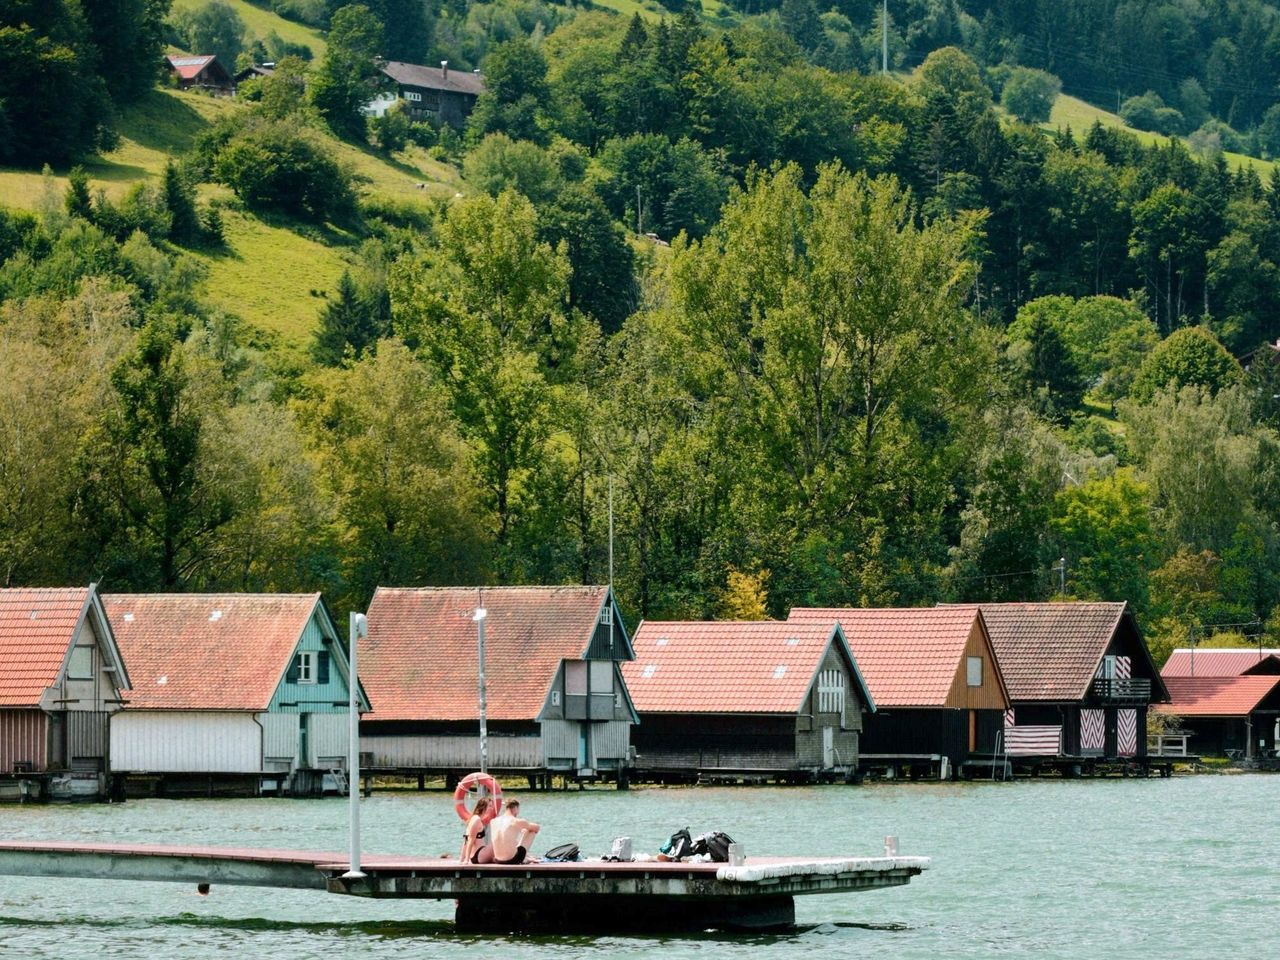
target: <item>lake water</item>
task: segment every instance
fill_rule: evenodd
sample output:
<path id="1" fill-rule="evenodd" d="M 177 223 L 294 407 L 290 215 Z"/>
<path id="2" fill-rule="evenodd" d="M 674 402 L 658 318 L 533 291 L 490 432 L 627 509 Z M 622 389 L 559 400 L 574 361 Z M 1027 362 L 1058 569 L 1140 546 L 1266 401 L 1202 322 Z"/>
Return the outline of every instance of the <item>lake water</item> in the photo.
<path id="1" fill-rule="evenodd" d="M 538 850 L 570 839 L 587 855 L 601 855 L 614 835 L 631 835 L 637 850 L 653 851 L 675 828 L 724 829 L 753 853 L 877 855 L 889 833 L 899 837 L 900 853 L 932 857 L 933 867 L 904 887 L 861 893 L 797 898 L 797 931 L 769 937 L 687 936 L 640 938 L 486 938 L 455 935 L 448 901 L 368 901 L 313 892 L 222 886 L 203 899 L 188 885 L 0 877 L 0 958 L 124 958 L 150 960 L 215 956 L 295 958 L 436 958 L 462 955 L 511 958 L 662 957 L 803 957 L 820 950 L 836 957 L 928 958 L 982 957 L 1088 958 L 1275 957 L 1280 894 L 1280 777 L 1251 775 L 1142 780 L 1021 782 L 1010 784 L 881 784 L 856 787 L 651 789 L 523 794 L 525 816 L 544 825 Z M 347 841 L 345 800 L 132 801 L 121 806 L 0 806 L 0 838 L 236 845 L 343 850 Z M 432 855 L 458 850 L 461 827 L 446 793 L 378 793 L 362 805 L 366 850 Z"/>

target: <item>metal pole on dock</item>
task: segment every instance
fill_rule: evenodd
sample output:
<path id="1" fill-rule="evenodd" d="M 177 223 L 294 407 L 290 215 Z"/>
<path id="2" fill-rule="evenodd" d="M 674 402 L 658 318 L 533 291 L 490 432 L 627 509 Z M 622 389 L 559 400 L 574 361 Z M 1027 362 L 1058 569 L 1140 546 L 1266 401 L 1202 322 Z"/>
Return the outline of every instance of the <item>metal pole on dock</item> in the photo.
<path id="1" fill-rule="evenodd" d="M 349 817 L 350 856 L 349 869 L 344 876 L 348 878 L 361 878 L 365 876 L 360 867 L 360 834 L 359 811 L 360 777 L 359 750 L 359 683 L 357 673 L 357 652 L 359 639 L 367 636 L 367 620 L 364 614 L 352 613 L 350 617 L 349 640 L 349 742 L 348 765 Z"/>
<path id="2" fill-rule="evenodd" d="M 478 637 L 478 653 L 480 740 L 480 773 L 487 773 L 487 728 L 486 695 L 485 660 L 485 623 L 487 616 L 487 610 L 482 606 L 478 606 L 475 610 L 473 618 L 477 625 Z"/>

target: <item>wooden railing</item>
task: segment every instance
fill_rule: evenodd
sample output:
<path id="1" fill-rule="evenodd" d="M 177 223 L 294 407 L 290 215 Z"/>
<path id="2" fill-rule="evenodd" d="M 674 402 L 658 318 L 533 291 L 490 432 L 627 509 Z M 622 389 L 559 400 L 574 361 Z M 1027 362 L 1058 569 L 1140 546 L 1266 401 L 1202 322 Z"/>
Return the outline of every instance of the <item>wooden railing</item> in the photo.
<path id="1" fill-rule="evenodd" d="M 1188 735 L 1150 735 L 1148 739 L 1148 746 L 1147 750 L 1148 756 L 1173 757 L 1188 757 Z"/>
<path id="2" fill-rule="evenodd" d="M 1141 678 L 1112 679 L 1098 678 L 1093 681 L 1091 692 L 1094 700 L 1109 703 L 1146 703 L 1150 701 L 1152 684 L 1151 679 Z"/>

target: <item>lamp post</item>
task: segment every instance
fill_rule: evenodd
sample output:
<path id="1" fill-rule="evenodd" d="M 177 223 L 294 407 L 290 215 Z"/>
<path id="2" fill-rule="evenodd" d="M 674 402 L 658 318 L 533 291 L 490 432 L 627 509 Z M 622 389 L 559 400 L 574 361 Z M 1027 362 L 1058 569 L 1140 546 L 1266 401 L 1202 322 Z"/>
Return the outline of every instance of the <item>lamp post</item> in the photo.
<path id="1" fill-rule="evenodd" d="M 359 639 L 367 637 L 367 620 L 364 614 L 352 613 L 350 617 L 349 642 L 349 736 L 348 770 L 350 859 L 348 872 L 344 874 L 345 878 L 362 878 L 366 875 L 360 870 L 359 782 L 360 778 L 359 751 L 359 684 L 357 676 L 357 652 Z"/>
<path id="2" fill-rule="evenodd" d="M 477 607 L 474 612 L 473 619 L 477 624 L 478 640 L 478 659 L 480 738 L 480 773 L 487 773 L 487 726 L 486 703 L 485 658 L 485 624 L 487 616 L 487 610 L 483 607 Z"/>

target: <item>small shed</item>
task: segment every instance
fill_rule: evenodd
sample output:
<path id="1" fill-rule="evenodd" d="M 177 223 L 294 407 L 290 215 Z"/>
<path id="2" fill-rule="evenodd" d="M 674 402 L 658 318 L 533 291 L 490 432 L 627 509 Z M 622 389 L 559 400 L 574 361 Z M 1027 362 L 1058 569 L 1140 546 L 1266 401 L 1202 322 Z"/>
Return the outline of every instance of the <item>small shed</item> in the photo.
<path id="1" fill-rule="evenodd" d="M 980 762 L 989 767 L 999 749 L 1004 712 L 1011 704 L 982 614 L 977 605 L 924 608 L 794 608 L 788 622 L 840 622 L 856 661 L 862 670 L 878 709 L 867 718 L 862 740 L 863 766 L 879 764 L 891 769 L 912 768 L 917 760 L 941 773 L 971 773 Z"/>
<path id="2" fill-rule="evenodd" d="M 1160 671 L 1167 684 L 1171 677 L 1231 677 L 1245 675 L 1280 675 L 1280 650 L 1265 648 L 1228 648 L 1195 647 L 1175 649 Z"/>
<path id="3" fill-rule="evenodd" d="M 1012 703 L 1005 720 L 1005 749 L 1010 756 L 1063 758 L 1092 761 L 1146 758 L 1146 715 L 1151 704 L 1169 702 L 1169 694 L 1143 640 L 1131 611 L 1125 602 L 985 603 L 981 607 Z"/>
<path id="4" fill-rule="evenodd" d="M 368 638 L 360 644 L 360 677 L 376 708 L 361 722 L 361 747 L 373 769 L 409 776 L 443 775 L 450 779 L 480 768 L 478 639 L 477 608 L 485 611 L 485 678 L 488 768 L 495 773 L 527 776 L 534 782 L 547 782 L 552 774 L 625 781 L 631 727 L 637 719 L 619 664 L 634 657 L 631 641 L 609 586 L 511 586 L 507 587 L 378 588 L 368 610 Z"/>
<path id="5" fill-rule="evenodd" d="M 64 796 L 100 796 L 105 792 L 110 764 L 108 732 L 109 718 L 122 704 L 120 689 L 128 685 L 129 677 L 95 585 L 84 588 L 0 588 L 0 795 L 16 798 L 28 792 L 27 782 Z"/>
<path id="6" fill-rule="evenodd" d="M 1244 674 L 1232 676 L 1164 676 L 1172 701 L 1157 707 L 1159 711 L 1177 716 L 1183 732 L 1190 736 L 1190 749 L 1201 755 L 1224 755 L 1240 758 L 1275 757 L 1280 737 L 1280 674 L 1251 675 Z"/>
<path id="7" fill-rule="evenodd" d="M 349 741 L 348 666 L 345 650 L 319 594 L 117 594 L 104 597 L 105 608 L 125 658 L 133 667 L 127 706 L 111 722 L 113 769 L 131 775 L 135 784 L 151 783 L 164 793 L 218 792 L 255 794 L 263 790 L 307 795 L 341 787 Z"/>
<path id="8" fill-rule="evenodd" d="M 205 90 L 219 95 L 230 96 L 235 92 L 235 81 L 215 55 L 199 55 L 195 56 L 169 55 L 166 59 L 171 72 L 175 77 L 180 88 L 184 90 L 194 89 Z"/>
<path id="9" fill-rule="evenodd" d="M 675 779 L 761 777 L 790 780 L 853 776 L 857 768 L 864 714 L 877 709 L 839 624 L 834 618 L 801 622 L 642 622 L 636 633 L 636 659 L 622 668 L 641 720 L 634 734 L 637 774 L 655 780 Z"/>
<path id="10" fill-rule="evenodd" d="M 378 99 L 371 108 L 376 112 L 383 111 L 389 104 L 398 100 L 406 104 L 413 120 L 446 123 L 455 128 L 461 128 L 470 114 L 478 97 L 486 89 L 481 73 L 450 69 L 447 61 L 442 61 L 439 68 L 396 61 L 387 61 L 381 65 L 381 71 L 389 85 L 388 94 L 394 94 L 394 99 Z"/>

